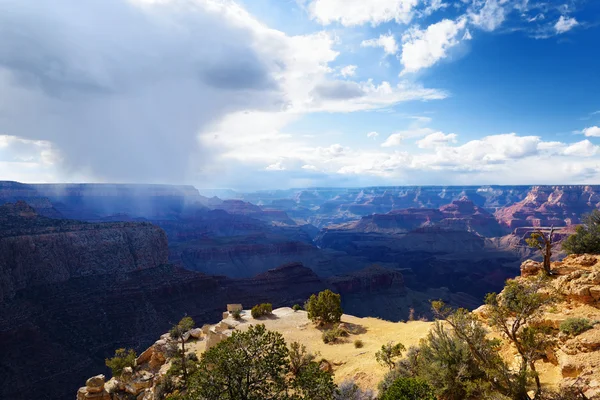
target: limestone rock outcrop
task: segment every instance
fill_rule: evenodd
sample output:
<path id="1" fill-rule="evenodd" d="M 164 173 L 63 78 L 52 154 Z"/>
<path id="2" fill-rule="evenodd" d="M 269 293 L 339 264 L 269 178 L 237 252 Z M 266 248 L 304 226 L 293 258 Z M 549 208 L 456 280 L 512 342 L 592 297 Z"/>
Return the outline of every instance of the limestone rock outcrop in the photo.
<path id="1" fill-rule="evenodd" d="M 550 376 L 558 375 L 561 379 L 554 383 L 562 388 L 574 385 L 580 388 L 589 399 L 600 399 L 600 327 L 599 323 L 600 319 L 600 255 L 569 255 L 561 261 L 552 263 L 552 276 L 548 278 L 542 291 L 553 299 L 552 303 L 544 308 L 543 314 L 531 323 L 551 329 L 555 344 L 552 350 L 548 352 L 546 362 L 555 365 L 551 368 L 557 371 Z M 587 320 L 591 327 L 585 331 L 568 334 L 561 330 L 561 324 L 574 318 Z M 543 273 L 540 263 L 528 260 L 521 266 L 521 277 L 516 279 L 535 279 L 536 275 Z M 476 311 L 485 320 L 486 312 L 485 306 Z"/>

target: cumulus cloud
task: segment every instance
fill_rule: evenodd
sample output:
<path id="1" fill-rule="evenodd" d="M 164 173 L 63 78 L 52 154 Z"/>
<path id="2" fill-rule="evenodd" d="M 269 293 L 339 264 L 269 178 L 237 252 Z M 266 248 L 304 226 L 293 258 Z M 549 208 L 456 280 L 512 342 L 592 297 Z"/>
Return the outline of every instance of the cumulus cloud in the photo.
<path id="1" fill-rule="evenodd" d="M 403 143 L 405 139 L 413 138 L 425 136 L 433 133 L 434 131 L 430 128 L 416 128 L 397 132 L 390 135 L 381 145 L 381 147 L 393 147 L 398 146 Z"/>
<path id="2" fill-rule="evenodd" d="M 367 137 L 371 139 L 376 139 L 379 135 L 379 133 L 375 131 L 374 131 L 367 133 Z"/>
<path id="3" fill-rule="evenodd" d="M 343 77 L 350 77 L 355 75 L 357 67 L 356 65 L 348 65 L 340 69 L 340 75 Z"/>
<path id="4" fill-rule="evenodd" d="M 415 72 L 433 65 L 443 58 L 447 57 L 449 49 L 459 44 L 461 40 L 460 36 L 463 32 L 463 38 L 468 40 L 465 30 L 467 19 L 462 17 L 455 21 L 446 19 L 429 26 L 424 30 L 416 28 L 411 28 L 403 36 L 402 52 L 400 60 L 404 68 L 401 74 Z"/>
<path id="5" fill-rule="evenodd" d="M 486 31 L 493 31 L 499 27 L 504 22 L 506 13 L 504 5 L 507 1 L 489 0 L 475 0 L 472 7 L 468 13 L 471 23 Z"/>
<path id="6" fill-rule="evenodd" d="M 451 143 L 456 143 L 457 135 L 452 133 L 448 134 L 444 134 L 443 132 L 436 132 L 426 136 L 422 139 L 416 142 L 418 147 L 424 149 L 428 149 L 435 148 Z"/>
<path id="7" fill-rule="evenodd" d="M 570 145 L 564 149 L 563 154 L 570 156 L 583 157 L 592 157 L 598 153 L 599 147 L 595 145 L 593 145 L 588 139 L 581 141 Z"/>
<path id="8" fill-rule="evenodd" d="M 555 24 L 554 27 L 555 31 L 559 34 L 564 33 L 570 30 L 579 24 L 579 22 L 574 18 L 570 17 L 566 17 L 562 14 L 559 19 Z"/>
<path id="9" fill-rule="evenodd" d="M 587 137 L 600 137 L 600 127 L 596 126 L 592 126 L 584 129 L 583 129 L 582 133 Z"/>
<path id="10" fill-rule="evenodd" d="M 394 35 L 390 33 L 386 34 L 381 34 L 378 38 L 374 39 L 364 40 L 361 44 L 362 47 L 380 47 L 384 49 L 385 54 L 390 55 L 396 54 L 398 50 L 398 46 L 395 39 Z"/>
<path id="11" fill-rule="evenodd" d="M 311 0 L 308 6 L 308 9 L 312 17 L 322 24 L 327 25 L 333 22 L 338 22 L 345 26 L 352 26 L 361 25 L 367 23 L 374 25 L 394 20 L 398 23 L 406 23 L 410 22 L 414 14 L 414 10 L 419 3 L 419 0 L 371 0 L 367 1 L 363 0 Z"/>

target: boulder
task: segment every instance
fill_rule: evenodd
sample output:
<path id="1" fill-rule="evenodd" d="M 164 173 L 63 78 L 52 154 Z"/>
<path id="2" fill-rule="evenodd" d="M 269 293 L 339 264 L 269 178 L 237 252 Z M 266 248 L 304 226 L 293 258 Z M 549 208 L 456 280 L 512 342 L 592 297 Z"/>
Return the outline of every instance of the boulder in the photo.
<path id="1" fill-rule="evenodd" d="M 92 393 L 87 390 L 89 388 L 85 387 L 82 387 L 78 390 L 77 395 L 77 400 L 111 400 L 111 398 L 110 394 L 103 390 L 100 392 L 96 392 Z"/>
<path id="2" fill-rule="evenodd" d="M 104 390 L 105 380 L 105 376 L 101 374 L 92 377 L 87 380 L 86 383 L 87 392 L 90 393 L 99 393 L 103 391 Z"/>
<path id="3" fill-rule="evenodd" d="M 154 376 L 153 374 L 147 371 L 141 371 L 135 374 L 132 378 L 125 386 L 125 391 L 130 394 L 137 395 L 145 389 L 151 388 L 153 384 L 153 380 Z"/>
<path id="4" fill-rule="evenodd" d="M 189 332 L 192 337 L 196 339 L 200 339 L 203 337 L 203 333 L 201 328 L 195 328 L 189 331 Z"/>
<path id="5" fill-rule="evenodd" d="M 522 263 L 520 268 L 522 277 L 534 276 L 538 274 L 542 269 L 543 267 L 542 263 L 531 260 L 527 260 Z"/>
<path id="6" fill-rule="evenodd" d="M 236 311 L 240 311 L 240 313 L 243 309 L 242 304 L 227 304 L 227 311 L 231 313 L 235 312 Z"/>
<path id="7" fill-rule="evenodd" d="M 114 393 L 118 391 L 120 382 L 115 378 L 114 377 L 107 381 L 105 385 L 105 389 L 110 395 L 110 393 Z"/>

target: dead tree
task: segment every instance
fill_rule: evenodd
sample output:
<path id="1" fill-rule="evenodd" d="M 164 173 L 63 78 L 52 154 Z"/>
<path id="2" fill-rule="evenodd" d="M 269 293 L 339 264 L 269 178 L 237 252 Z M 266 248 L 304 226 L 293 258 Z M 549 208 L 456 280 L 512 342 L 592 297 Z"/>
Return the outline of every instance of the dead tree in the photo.
<path id="1" fill-rule="evenodd" d="M 530 234 L 530 237 L 525 240 L 529 247 L 538 249 L 541 253 L 543 257 L 543 266 L 544 270 L 547 275 L 552 275 L 551 264 L 552 249 L 557 244 L 553 241 L 555 230 L 553 225 L 547 235 L 541 230 L 539 228 Z"/>

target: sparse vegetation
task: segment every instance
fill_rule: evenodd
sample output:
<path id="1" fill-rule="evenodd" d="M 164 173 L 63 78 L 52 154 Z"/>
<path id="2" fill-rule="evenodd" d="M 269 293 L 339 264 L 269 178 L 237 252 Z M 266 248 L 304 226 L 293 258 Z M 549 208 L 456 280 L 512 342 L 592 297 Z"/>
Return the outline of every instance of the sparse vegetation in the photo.
<path id="1" fill-rule="evenodd" d="M 593 210 L 592 213 L 583 218 L 583 224 L 576 227 L 575 233 L 569 236 L 562 244 L 562 249 L 569 254 L 581 254 L 585 253 L 594 254 L 600 254 L 600 210 Z"/>
<path id="2" fill-rule="evenodd" d="M 181 361 L 181 368 L 184 382 L 186 382 L 188 377 L 187 362 L 186 358 L 185 341 L 186 340 L 185 333 L 194 328 L 195 323 L 191 317 L 186 316 L 181 319 L 179 323 L 172 328 L 169 333 L 170 337 L 178 341 L 181 345 L 181 349 L 178 355 Z"/>
<path id="3" fill-rule="evenodd" d="M 307 352 L 305 345 L 303 345 L 297 342 L 292 342 L 290 346 L 289 352 L 290 366 L 290 371 L 293 375 L 297 375 L 307 366 L 314 361 L 317 355 Z"/>
<path id="4" fill-rule="evenodd" d="M 258 319 L 264 316 L 267 316 L 272 314 L 272 304 L 270 303 L 263 303 L 259 305 L 255 305 L 251 310 L 251 314 L 254 319 Z"/>
<path id="5" fill-rule="evenodd" d="M 120 348 L 115 351 L 114 357 L 105 359 L 106 366 L 110 368 L 113 376 L 118 378 L 122 373 L 125 367 L 135 367 L 137 355 L 134 349 L 130 349 Z"/>
<path id="6" fill-rule="evenodd" d="M 321 291 L 318 295 L 313 294 L 306 303 L 304 308 L 308 313 L 308 318 L 312 321 L 320 325 L 331 323 L 336 323 L 340 322 L 343 313 L 341 305 L 341 296 L 329 290 Z"/>
<path id="7" fill-rule="evenodd" d="M 542 387 L 535 366 L 535 361 L 545 356 L 545 351 L 549 344 L 548 336 L 543 329 L 527 325 L 529 321 L 541 314 L 542 306 L 551 303 L 550 298 L 540 293 L 542 282 L 539 278 L 537 281 L 529 283 L 513 280 L 508 280 L 501 295 L 493 293 L 487 295 L 485 301 L 488 306 L 490 324 L 495 327 L 514 345 L 522 360 L 521 369 L 525 375 L 529 367 L 536 383 L 536 393 L 541 394 Z"/>
<path id="8" fill-rule="evenodd" d="M 301 306 L 298 304 L 294 304 L 294 306 L 292 307 L 294 311 L 298 311 L 303 309 L 302 306 Z"/>
<path id="9" fill-rule="evenodd" d="M 543 265 L 544 271 L 546 275 L 552 275 L 551 266 L 552 249 L 556 244 L 554 241 L 554 227 L 551 227 L 550 231 L 546 233 L 539 229 L 531 233 L 529 238 L 525 239 L 528 246 L 539 250 L 543 258 Z"/>
<path id="10" fill-rule="evenodd" d="M 399 378 L 392 383 L 392 384 L 380 397 L 381 400 L 436 400 L 434 392 L 431 386 L 424 380 L 417 378 Z"/>
<path id="11" fill-rule="evenodd" d="M 485 375 L 482 370 L 478 368 L 471 355 L 468 346 L 451 331 L 446 328 L 438 321 L 426 338 L 422 340 L 420 346 L 413 346 L 409 348 L 405 357 L 396 364 L 395 368 L 388 373 L 380 384 L 380 392 L 385 392 L 395 380 L 402 377 L 407 378 L 419 378 L 428 382 L 440 399 L 449 400 L 479 399 L 486 398 L 488 386 L 483 379 Z"/>
<path id="12" fill-rule="evenodd" d="M 383 366 L 387 366 L 389 369 L 393 369 L 396 363 L 396 360 L 402 356 L 402 354 L 406 349 L 403 344 L 399 343 L 395 344 L 390 342 L 381 346 L 381 348 L 375 355 L 377 362 Z"/>
<path id="13" fill-rule="evenodd" d="M 242 315 L 240 310 L 235 310 L 232 312 L 231 313 L 234 319 L 239 321 L 240 320 L 242 319 Z"/>
<path id="14" fill-rule="evenodd" d="M 251 400 L 288 398 L 288 393 L 293 393 L 293 399 L 320 400 L 332 400 L 336 388 L 331 373 L 319 370 L 319 364 L 306 358 L 306 353 L 301 346 L 292 344 L 291 348 L 296 348 L 295 360 L 303 360 L 295 364 L 298 368 L 295 374 L 290 373 L 292 363 L 285 341 L 280 333 L 266 330 L 265 325 L 255 325 L 244 332 L 234 331 L 231 337 L 203 353 L 198 370 L 190 377 L 186 399 L 218 399 L 229 400 L 246 399 Z"/>
<path id="15" fill-rule="evenodd" d="M 354 342 L 354 347 L 357 348 L 362 348 L 364 345 L 363 341 L 359 339 L 356 339 Z"/>
<path id="16" fill-rule="evenodd" d="M 439 319 L 445 320 L 452 329 L 453 335 L 468 351 L 466 362 L 472 367 L 473 376 L 467 379 L 474 385 L 485 389 L 486 385 L 491 393 L 499 394 L 513 400 L 530 399 L 528 392 L 531 378 L 535 381 L 535 399 L 540 399 L 547 395 L 542 389 L 534 362 L 544 356 L 545 351 L 551 342 L 545 330 L 531 326 L 529 322 L 541 314 L 542 307 L 550 302 L 550 297 L 542 294 L 540 290 L 544 281 L 542 277 L 534 281 L 508 280 L 502 294 L 488 294 L 485 301 L 487 306 L 488 322 L 494 327 L 515 347 L 520 356 L 519 366 L 512 368 L 502 358 L 499 353 L 501 341 L 487 338 L 487 331 L 479 319 L 468 311 L 463 309 L 453 310 L 440 301 L 432 302 L 434 313 Z M 431 380 L 431 384 L 438 391 L 442 386 Z M 441 350 L 435 350 L 438 355 L 444 354 Z"/>
<path id="17" fill-rule="evenodd" d="M 324 343 L 328 344 L 332 344 L 337 342 L 339 338 L 348 336 L 348 332 L 338 326 L 328 330 L 325 330 L 322 335 L 322 339 Z"/>
<path id="18" fill-rule="evenodd" d="M 559 328 L 561 332 L 569 335 L 576 336 L 592 328 L 593 328 L 593 324 L 589 320 L 585 318 L 568 318 L 560 324 Z"/>
<path id="19" fill-rule="evenodd" d="M 346 380 L 339 385 L 334 395 L 334 400 L 374 400 L 375 396 L 372 390 L 364 390 L 359 387 L 353 380 Z"/>

